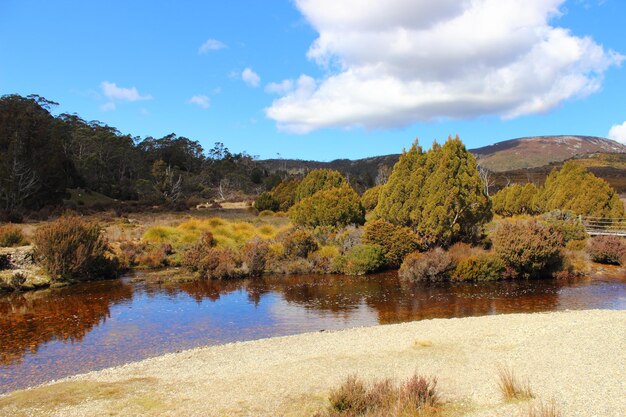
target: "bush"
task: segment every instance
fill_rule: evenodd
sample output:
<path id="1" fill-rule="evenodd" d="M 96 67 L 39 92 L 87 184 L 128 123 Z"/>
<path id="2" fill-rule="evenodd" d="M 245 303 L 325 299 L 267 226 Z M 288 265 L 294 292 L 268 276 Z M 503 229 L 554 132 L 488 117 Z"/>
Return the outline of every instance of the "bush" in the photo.
<path id="1" fill-rule="evenodd" d="M 274 196 L 271 192 L 264 192 L 259 195 L 254 204 L 254 207 L 260 212 L 267 210 L 274 212 L 279 210 L 280 207 L 280 203 Z"/>
<path id="2" fill-rule="evenodd" d="M 544 222 L 562 235 L 565 243 L 566 243 L 572 240 L 583 240 L 589 237 L 587 233 L 586 233 L 584 225 L 579 220 L 577 216 L 573 212 L 569 211 L 554 210 L 544 214 L 543 217 Z"/>
<path id="3" fill-rule="evenodd" d="M 332 246 L 321 246 L 318 250 L 314 252 L 309 255 L 309 260 L 313 266 L 314 272 L 323 274 L 328 273 L 333 273 L 337 272 L 336 265 L 337 259 L 340 255 L 338 247 Z"/>
<path id="4" fill-rule="evenodd" d="M 19 246 L 26 242 L 25 241 L 24 236 L 21 230 L 18 226 L 11 224 L 8 224 L 0 226 L 0 247 L 8 247 Z"/>
<path id="5" fill-rule="evenodd" d="M 504 262 L 497 256 L 493 254 L 482 254 L 484 255 L 472 256 L 458 261 L 457 265 L 452 275 L 452 279 L 460 281 L 492 281 L 501 279 L 506 266 Z"/>
<path id="6" fill-rule="evenodd" d="M 365 221 L 365 211 L 362 206 L 358 194 L 347 184 L 339 188 L 333 188 L 319 191 L 309 197 L 302 199 L 289 210 L 289 217 L 296 224 L 312 228 L 320 226 L 341 227 L 353 224 L 362 225 Z"/>
<path id="7" fill-rule="evenodd" d="M 239 278 L 245 275 L 240 267 L 240 262 L 236 254 L 231 249 L 210 248 L 198 263 L 198 269 L 197 270 L 202 278 L 217 279 Z"/>
<path id="8" fill-rule="evenodd" d="M 440 402 L 436 378 L 428 378 L 415 374 L 399 385 L 394 385 L 390 379 L 379 380 L 368 386 L 355 376 L 349 376 L 342 385 L 330 392 L 329 399 L 330 404 L 325 412 L 317 413 L 314 417 L 323 417 L 390 416 L 430 416 L 439 415 L 437 408 Z"/>
<path id="9" fill-rule="evenodd" d="M 147 246 L 144 242 L 140 242 L 125 241 L 120 243 L 116 255 L 119 261 L 120 267 L 121 269 L 126 270 L 138 265 L 139 263 L 139 258 L 143 255 L 146 250 Z"/>
<path id="10" fill-rule="evenodd" d="M 589 239 L 588 243 L 587 250 L 593 261 L 604 264 L 626 265 L 626 239 L 618 236 L 598 236 L 593 238 Z"/>
<path id="11" fill-rule="evenodd" d="M 301 181 L 300 179 L 291 179 L 282 182 L 275 186 L 271 191 L 274 197 L 279 203 L 279 209 L 284 212 L 288 211 L 290 207 L 294 205 L 295 201 L 296 191 Z"/>
<path id="12" fill-rule="evenodd" d="M 165 267 L 169 265 L 169 261 L 167 255 L 167 248 L 164 244 L 159 246 L 155 246 L 150 248 L 145 252 L 139 255 L 136 259 L 139 266 L 150 269 L 156 269 Z"/>
<path id="13" fill-rule="evenodd" d="M 396 226 L 383 220 L 377 220 L 366 223 L 363 229 L 363 243 L 379 245 L 382 249 L 385 260 L 385 266 L 392 268 L 398 268 L 407 254 L 417 251 L 420 247 L 419 240 L 416 234 L 410 229 L 406 227 Z"/>
<path id="14" fill-rule="evenodd" d="M 515 277 L 533 278 L 558 266 L 562 260 L 562 256 L 560 250 L 563 245 L 563 238 L 561 234 L 548 226 L 535 220 L 501 222 L 492 235 L 493 247 L 496 252 L 510 269 L 511 275 Z"/>
<path id="15" fill-rule="evenodd" d="M 291 229 L 280 234 L 276 239 L 283 245 L 284 251 L 284 256 L 287 258 L 293 258 L 297 257 L 306 258 L 308 254 L 318 249 L 318 244 L 313 235 L 310 231 L 303 229 Z"/>
<path id="16" fill-rule="evenodd" d="M 452 258 L 447 252 L 440 248 L 434 248 L 424 253 L 414 252 L 408 255 L 404 260 L 400 268 L 399 273 L 400 278 L 409 281 L 430 281 L 432 282 L 445 280 L 449 278 L 451 272 L 454 268 L 454 263 Z"/>
<path id="17" fill-rule="evenodd" d="M 210 232 L 204 232 L 198 242 L 190 248 L 184 251 L 181 264 L 194 272 L 199 270 L 201 262 L 211 248 L 215 246 L 216 242 L 212 233 Z"/>
<path id="18" fill-rule="evenodd" d="M 325 169 L 316 169 L 307 174 L 305 178 L 298 184 L 295 194 L 295 202 L 299 202 L 299 201 L 312 196 L 320 191 L 336 188 L 340 188 L 348 184 L 344 176 L 339 172 L 335 170 Z"/>
<path id="19" fill-rule="evenodd" d="M 108 244 L 102 235 L 99 225 L 87 222 L 79 217 L 62 217 L 55 221 L 40 227 L 34 235 L 34 242 L 36 255 L 42 265 L 54 280 L 85 280 L 107 276 L 116 275 L 118 266 L 117 261 L 109 256 L 110 252 Z"/>
<path id="20" fill-rule="evenodd" d="M 269 243 L 257 237 L 255 237 L 244 245 L 241 251 L 242 270 L 251 276 L 260 276 L 265 270 L 270 247 Z"/>
<path id="21" fill-rule="evenodd" d="M 362 244 L 355 246 L 346 253 L 338 263 L 335 263 L 343 273 L 350 275 L 361 275 L 378 270 L 384 265 L 384 258 L 382 250 L 379 245 L 372 245 Z"/>
<path id="22" fill-rule="evenodd" d="M 275 212 L 270 210 L 264 210 L 259 212 L 259 216 L 262 217 L 274 216 Z"/>
<path id="23" fill-rule="evenodd" d="M 383 185 L 379 185 L 371 188 L 365 191 L 361 197 L 361 202 L 366 211 L 372 211 L 377 206 L 378 202 L 379 195 Z"/>
<path id="24" fill-rule="evenodd" d="M 514 185 L 504 188 L 495 194 L 492 199 L 492 208 L 495 213 L 504 216 L 509 216 L 525 214 L 537 214 L 539 210 L 535 203 L 536 197 L 539 191 L 534 184 L 529 183 L 523 186 L 521 185 Z"/>

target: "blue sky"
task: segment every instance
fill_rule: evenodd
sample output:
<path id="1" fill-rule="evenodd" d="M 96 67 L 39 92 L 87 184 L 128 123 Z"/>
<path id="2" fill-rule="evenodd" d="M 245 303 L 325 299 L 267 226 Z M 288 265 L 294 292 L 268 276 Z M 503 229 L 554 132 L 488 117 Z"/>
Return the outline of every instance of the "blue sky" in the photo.
<path id="1" fill-rule="evenodd" d="M 0 4 L 0 94 L 38 94 L 61 104 L 54 111 L 76 113 L 88 120 L 99 120 L 131 135 L 160 137 L 173 132 L 197 140 L 208 150 L 218 140 L 234 151 L 244 151 L 265 158 L 277 157 L 324 160 L 364 157 L 399 152 L 417 137 L 426 145 L 457 133 L 470 148 L 516 137 L 557 134 L 608 136 L 626 143 L 626 70 L 622 62 L 626 53 L 626 33 L 622 22 L 626 14 L 626 2 L 619 0 L 481 0 L 476 2 L 412 0 L 336 0 L 122 1 L 57 1 L 3 0 Z"/>

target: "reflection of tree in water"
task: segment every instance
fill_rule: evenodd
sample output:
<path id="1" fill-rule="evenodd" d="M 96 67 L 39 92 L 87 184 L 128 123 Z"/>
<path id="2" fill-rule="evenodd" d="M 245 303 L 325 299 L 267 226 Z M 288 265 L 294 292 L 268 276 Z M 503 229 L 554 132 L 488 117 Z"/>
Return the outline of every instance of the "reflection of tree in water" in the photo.
<path id="1" fill-rule="evenodd" d="M 82 340 L 85 335 L 110 316 L 110 305 L 132 299 L 132 286 L 116 280 L 104 282 L 80 284 L 67 288 L 8 295 L 0 297 L 0 364 L 10 364 L 18 362 L 28 352 L 35 353 L 41 344 L 55 340 L 75 342 Z"/>

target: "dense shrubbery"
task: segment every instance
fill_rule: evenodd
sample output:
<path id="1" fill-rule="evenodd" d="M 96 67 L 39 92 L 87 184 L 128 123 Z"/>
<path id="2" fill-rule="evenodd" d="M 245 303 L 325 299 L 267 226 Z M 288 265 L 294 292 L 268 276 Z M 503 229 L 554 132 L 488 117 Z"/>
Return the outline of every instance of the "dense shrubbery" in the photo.
<path id="1" fill-rule="evenodd" d="M 459 240 L 470 241 L 475 239 L 481 228 L 491 217 L 490 201 L 484 190 L 484 185 L 478 173 L 474 156 L 466 150 L 463 144 L 458 138 L 449 138 L 443 146 L 436 144 L 425 154 L 419 146 L 413 145 L 409 151 L 402 154 L 389 179 L 380 192 L 378 204 L 374 212 L 377 217 L 397 225 L 407 226 L 416 231 L 427 246 L 447 246 Z"/>
<path id="2" fill-rule="evenodd" d="M 405 256 L 420 249 L 419 239 L 415 233 L 407 227 L 397 226 L 383 220 L 377 220 L 366 223 L 363 229 L 363 243 L 379 245 L 382 249 L 385 261 L 385 266 L 392 268 L 396 268 L 400 266 Z"/>
<path id="3" fill-rule="evenodd" d="M 566 243 L 572 240 L 583 240 L 588 238 L 588 234 L 586 233 L 584 225 L 579 220 L 577 216 L 573 212 L 569 211 L 554 210 L 543 215 L 543 222 L 561 234 L 565 243 Z"/>
<path id="4" fill-rule="evenodd" d="M 367 212 L 374 210 L 378 203 L 380 192 L 382 188 L 382 184 L 371 188 L 365 191 L 361 197 L 361 203 Z"/>
<path id="5" fill-rule="evenodd" d="M 267 210 L 275 212 L 279 210 L 280 206 L 280 202 L 274 197 L 273 193 L 269 192 L 264 192 L 259 195 L 259 197 L 255 200 L 254 207 L 260 212 Z"/>
<path id="6" fill-rule="evenodd" d="M 299 202 L 299 201 L 312 196 L 320 191 L 343 187 L 348 184 L 345 178 L 339 171 L 327 169 L 318 169 L 310 172 L 298 185 L 295 194 L 295 202 Z"/>
<path id="7" fill-rule="evenodd" d="M 271 191 L 274 197 L 279 203 L 279 207 L 280 211 L 288 211 L 290 207 L 295 204 L 296 192 L 299 185 L 301 181 L 300 179 L 290 179 L 280 183 L 274 187 Z"/>
<path id="8" fill-rule="evenodd" d="M 311 253 L 318 249 L 318 244 L 315 238 L 311 232 L 305 229 L 290 229 L 280 234 L 277 239 L 282 245 L 283 249 L 283 253 L 286 258 L 293 258 L 297 257 L 306 258 Z"/>
<path id="9" fill-rule="evenodd" d="M 346 274 L 351 275 L 361 275 L 379 270 L 384 265 L 384 257 L 380 246 L 376 245 L 361 244 L 353 247 L 344 255 L 337 260 L 337 269 Z"/>
<path id="10" fill-rule="evenodd" d="M 244 245 L 241 251 L 242 270 L 248 275 L 253 276 L 258 276 L 262 274 L 266 268 L 266 264 L 269 253 L 270 247 L 269 243 L 257 237 L 255 237 Z"/>
<path id="11" fill-rule="evenodd" d="M 496 193 L 492 199 L 492 208 L 495 213 L 504 216 L 510 216 L 524 214 L 536 214 L 540 211 L 536 203 L 537 195 L 539 191 L 534 184 L 530 183 L 524 185 L 513 185 L 505 188 Z"/>
<path id="12" fill-rule="evenodd" d="M 339 249 L 335 246 L 322 246 L 316 251 L 310 254 L 308 258 L 312 265 L 313 272 L 324 274 L 342 272 L 337 269 L 341 266 L 337 260 L 340 255 Z"/>
<path id="13" fill-rule="evenodd" d="M 569 210 L 579 215 L 609 218 L 619 218 L 624 217 L 624 207 L 616 191 L 604 180 L 597 177 L 582 166 L 570 161 L 565 163 L 560 170 L 554 169 L 547 178 L 543 187 L 537 197 L 538 204 L 545 212 L 557 209 L 564 210 Z"/>
<path id="14" fill-rule="evenodd" d="M 63 217 L 55 221 L 40 227 L 36 232 L 33 239 L 37 258 L 54 280 L 85 280 L 103 277 L 113 277 L 117 271 L 117 261 L 111 258 L 108 244 L 101 234 L 101 229 L 97 224 L 87 222 L 78 217 Z"/>
<path id="15" fill-rule="evenodd" d="M 535 220 L 502 222 L 491 236 L 494 250 L 508 266 L 507 271 L 509 275 L 529 278 L 538 276 L 558 266 L 561 260 L 561 249 L 563 245 L 563 238 L 560 233 L 546 225 Z"/>
<path id="16" fill-rule="evenodd" d="M 452 279 L 460 281 L 491 281 L 501 279 L 506 266 L 504 262 L 496 254 L 480 254 L 482 255 L 472 256 L 462 259 L 458 262 L 454 271 L 452 274 Z"/>
<path id="17" fill-rule="evenodd" d="M 25 243 L 25 239 L 20 227 L 12 224 L 7 224 L 5 225 L 0 225 L 0 247 L 7 247 L 18 246 Z"/>
<path id="18" fill-rule="evenodd" d="M 311 196 L 302 199 L 291 208 L 289 212 L 290 219 L 296 224 L 309 227 L 327 226 L 334 227 L 340 227 L 352 224 L 363 224 L 365 220 L 365 211 L 361 205 L 358 194 L 348 185 L 344 183 L 343 187 L 326 189 L 317 192 Z"/>
<path id="19" fill-rule="evenodd" d="M 399 273 L 400 278 L 410 281 L 428 281 L 432 282 L 439 281 L 443 281 L 449 279 L 451 273 L 454 268 L 454 262 L 449 253 L 440 248 L 435 248 L 423 253 L 417 252 L 412 253 L 406 256 L 400 268 Z"/>
<path id="20" fill-rule="evenodd" d="M 626 265 L 626 239 L 618 236 L 598 236 L 593 238 L 589 239 L 588 243 L 587 250 L 593 261 L 605 264 Z"/>

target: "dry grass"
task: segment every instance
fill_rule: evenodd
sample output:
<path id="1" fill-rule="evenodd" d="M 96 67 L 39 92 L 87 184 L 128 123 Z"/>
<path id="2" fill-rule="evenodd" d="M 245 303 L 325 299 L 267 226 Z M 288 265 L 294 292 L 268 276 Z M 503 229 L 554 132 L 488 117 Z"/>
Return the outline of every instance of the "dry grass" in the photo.
<path id="1" fill-rule="evenodd" d="M 534 398 L 535 396 L 528 381 L 520 381 L 510 367 L 502 365 L 498 367 L 498 384 L 501 392 L 505 400 L 511 401 L 512 400 L 526 400 Z"/>
<path id="2" fill-rule="evenodd" d="M 527 412 L 526 417 L 561 417 L 561 414 L 553 400 L 549 403 L 539 402 L 538 404 L 532 405 L 529 407 Z"/>
<path id="3" fill-rule="evenodd" d="M 323 412 L 316 414 L 317 417 L 354 417 L 358 416 L 369 417 L 395 416 L 400 417 L 422 417 L 441 416 L 440 407 L 441 403 L 439 394 L 436 387 L 437 383 L 436 378 L 426 378 L 417 374 L 415 374 L 399 385 L 393 384 L 391 380 L 387 379 L 378 380 L 368 386 L 367 384 L 355 376 L 349 376 L 342 385 L 331 391 L 329 398 L 330 406 Z"/>

